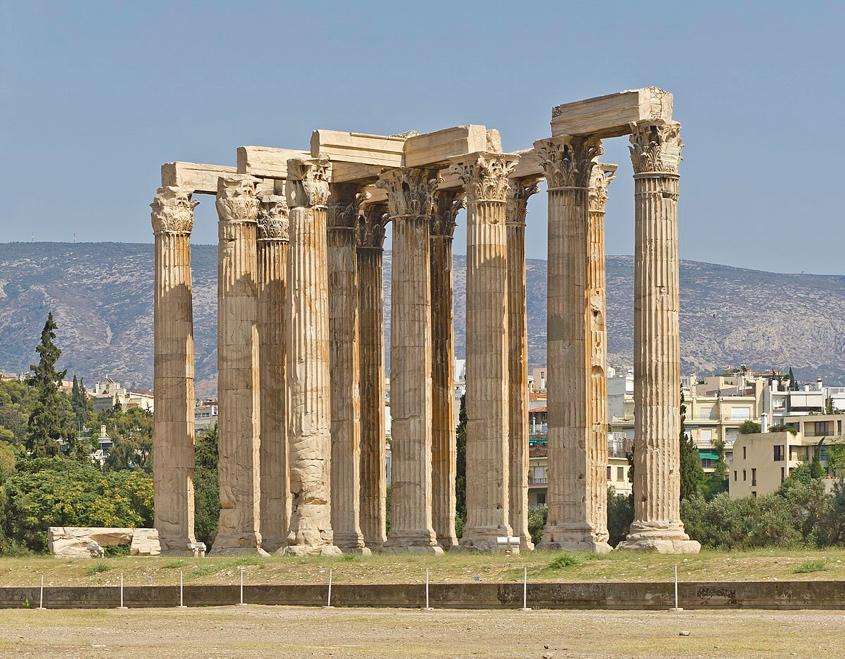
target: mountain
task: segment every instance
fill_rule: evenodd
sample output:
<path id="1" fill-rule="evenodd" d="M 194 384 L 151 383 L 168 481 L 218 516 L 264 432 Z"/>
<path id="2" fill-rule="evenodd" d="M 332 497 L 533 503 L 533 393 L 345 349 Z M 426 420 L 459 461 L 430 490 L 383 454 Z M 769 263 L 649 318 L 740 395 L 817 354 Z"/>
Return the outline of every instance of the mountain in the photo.
<path id="1" fill-rule="evenodd" d="M 73 244 L 54 243 L 0 243 L 0 370 L 22 372 L 37 358 L 34 350 L 47 313 L 52 310 L 58 324 L 58 341 L 64 352 L 61 364 L 90 383 L 108 375 L 130 386 L 149 388 L 152 384 L 152 246 L 147 244 L 101 243 Z M 743 364 L 756 369 L 792 366 L 799 378 L 845 381 L 845 276 L 779 274 L 698 262 L 681 261 L 681 317 L 683 371 L 703 373 Z M 198 245 L 193 248 L 194 307 L 197 381 L 199 394 L 213 394 L 216 384 L 216 246 Z M 632 257 L 611 255 L 607 260 L 609 360 L 612 365 L 630 365 L 633 340 Z M 527 263 L 529 334 L 529 361 L 532 366 L 545 365 L 546 262 L 532 259 Z M 464 355 L 465 295 L 465 257 L 457 256 L 454 263 L 456 356 Z M 385 253 L 385 307 L 389 319 L 390 295 L 389 285 L 390 253 Z"/>

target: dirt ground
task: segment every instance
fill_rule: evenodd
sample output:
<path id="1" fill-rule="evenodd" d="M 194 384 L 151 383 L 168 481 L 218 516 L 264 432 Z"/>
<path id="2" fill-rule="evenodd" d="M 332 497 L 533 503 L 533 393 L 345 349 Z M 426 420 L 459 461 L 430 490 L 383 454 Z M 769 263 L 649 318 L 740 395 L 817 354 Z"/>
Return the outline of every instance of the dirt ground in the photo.
<path id="1" fill-rule="evenodd" d="M 181 571 L 186 584 L 236 584 L 244 567 L 246 584 L 326 584 L 330 568 L 334 583 L 422 583 L 429 568 L 432 583 L 496 582 L 501 583 L 522 581 L 524 568 L 531 582 L 570 581 L 670 581 L 677 564 L 681 581 L 720 581 L 845 580 L 845 550 L 792 550 L 778 549 L 749 552 L 702 551 L 700 555 L 668 556 L 637 552 L 615 552 L 602 556 L 537 551 L 518 555 L 455 553 L 439 556 L 404 554 L 377 554 L 367 557 L 349 555 L 337 558 L 274 556 L 266 558 L 251 556 L 192 559 L 168 557 L 121 557 L 69 560 L 46 556 L 0 558 L 0 586 L 38 586 L 42 575 L 47 586 L 117 585 L 123 573 L 126 585 L 176 585 Z"/>
<path id="2" fill-rule="evenodd" d="M 0 655 L 5 656 L 165 657 L 220 657 L 245 656 L 322 657 L 484 656 L 553 658 L 588 656 L 624 657 L 684 656 L 842 656 L 845 652 L 845 612 L 724 611 L 720 612 L 496 611 L 345 609 L 319 609 L 249 606 L 241 607 L 75 611 L 7 610 L 0 615 Z"/>

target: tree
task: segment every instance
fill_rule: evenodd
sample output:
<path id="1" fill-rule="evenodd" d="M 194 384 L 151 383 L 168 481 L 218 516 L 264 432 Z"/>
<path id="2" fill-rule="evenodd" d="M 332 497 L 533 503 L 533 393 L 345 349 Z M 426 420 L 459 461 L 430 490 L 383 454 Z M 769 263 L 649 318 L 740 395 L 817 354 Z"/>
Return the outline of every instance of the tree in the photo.
<path id="1" fill-rule="evenodd" d="M 67 371 L 56 371 L 55 365 L 61 355 L 61 351 L 55 343 L 57 326 L 50 312 L 41 334 L 41 341 L 36 350 L 39 356 L 39 364 L 30 366 L 32 373 L 27 382 L 34 390 L 35 402 L 28 420 L 26 439 L 26 448 L 32 457 L 46 457 L 58 455 L 61 443 L 65 442 L 69 454 L 77 457 L 76 437 L 71 406 L 67 396 L 61 390 L 61 383 Z"/>
<path id="2" fill-rule="evenodd" d="M 71 397 L 71 404 L 74 414 L 77 432 L 81 433 L 89 421 L 91 411 L 89 406 L 89 402 L 86 394 L 83 381 L 74 375 Z"/>
<path id="3" fill-rule="evenodd" d="M 681 395 L 679 440 L 680 446 L 680 499 L 684 499 L 698 494 L 704 475 L 697 447 L 690 436 L 686 432 L 685 422 L 686 406 L 682 390 Z"/>
<path id="4" fill-rule="evenodd" d="M 620 542 L 625 539 L 634 517 L 633 495 L 617 494 L 612 486 L 609 486 L 607 494 L 607 525 L 609 536 L 609 544 L 615 547 Z"/>
<path id="5" fill-rule="evenodd" d="M 105 425 L 108 433 L 114 442 L 104 465 L 111 470 L 134 470 L 138 469 L 148 473 L 152 473 L 152 448 L 153 416 L 149 411 L 139 408 L 131 408 L 125 411 L 121 409 L 111 414 L 108 421 Z"/>
<path id="6" fill-rule="evenodd" d="M 463 522 L 466 518 L 466 452 L 467 430 L 468 417 L 466 411 L 466 398 L 464 394 L 461 398 L 459 416 L 459 422 L 456 431 L 456 442 L 457 448 L 456 471 L 455 485 L 456 495 L 456 514 L 461 516 Z"/>
<path id="7" fill-rule="evenodd" d="M 789 369 L 788 375 L 790 382 L 789 389 L 792 391 L 799 391 L 799 386 L 797 380 L 794 374 L 791 365 Z"/>
<path id="8" fill-rule="evenodd" d="M 845 477 L 845 445 L 841 444 L 832 444 L 828 446 L 828 456 L 827 460 L 829 473 L 835 477 L 840 479 Z"/>
<path id="9" fill-rule="evenodd" d="M 751 420 L 746 420 L 740 425 L 738 430 L 740 434 L 757 434 L 761 432 L 761 425 Z"/>
<path id="10" fill-rule="evenodd" d="M 195 506 L 195 533 L 197 541 L 205 543 L 208 548 L 213 544 L 217 532 L 220 506 L 219 502 L 218 479 L 218 429 L 216 424 L 197 437 L 195 452 L 194 490 Z"/>

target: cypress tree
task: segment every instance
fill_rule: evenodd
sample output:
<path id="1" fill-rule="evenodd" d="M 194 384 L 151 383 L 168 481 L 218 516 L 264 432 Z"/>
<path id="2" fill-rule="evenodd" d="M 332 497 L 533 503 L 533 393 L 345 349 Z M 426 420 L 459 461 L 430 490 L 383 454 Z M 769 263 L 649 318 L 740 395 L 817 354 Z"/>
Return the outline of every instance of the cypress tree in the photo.
<path id="1" fill-rule="evenodd" d="M 691 437 L 687 436 L 685 426 L 686 406 L 683 391 L 681 393 L 679 443 L 680 441 L 680 498 L 683 500 L 699 494 L 704 475 L 697 448 Z"/>
<path id="2" fill-rule="evenodd" d="M 466 512 L 466 435 L 468 418 L 466 413 L 465 396 L 462 396 L 460 404 L 459 419 L 459 423 L 456 430 L 456 448 L 457 450 L 455 487 L 456 491 L 456 513 L 465 519 Z"/>
<path id="3" fill-rule="evenodd" d="M 40 355 L 38 364 L 30 366 L 32 373 L 27 382 L 32 389 L 35 400 L 33 408 L 28 420 L 26 440 L 26 448 L 32 457 L 46 457 L 58 455 L 60 448 L 60 441 L 64 440 L 74 453 L 76 446 L 72 409 L 68 398 L 61 390 L 61 383 L 67 371 L 57 371 L 55 366 L 62 353 L 55 343 L 57 326 L 50 312 L 41 334 L 41 340 L 35 351 Z"/>

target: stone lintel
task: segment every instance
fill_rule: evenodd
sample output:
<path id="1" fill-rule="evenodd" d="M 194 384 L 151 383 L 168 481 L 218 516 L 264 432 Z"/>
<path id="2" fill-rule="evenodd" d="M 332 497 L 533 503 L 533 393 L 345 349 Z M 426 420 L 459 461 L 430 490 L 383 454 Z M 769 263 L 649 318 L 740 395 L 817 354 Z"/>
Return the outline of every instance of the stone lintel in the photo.
<path id="1" fill-rule="evenodd" d="M 386 167 L 401 167 L 403 163 L 403 149 L 406 137 L 396 136 L 387 136 L 319 129 L 312 132 L 310 148 L 312 157 L 327 157 L 334 162 L 343 162 Z"/>
<path id="2" fill-rule="evenodd" d="M 194 193 L 217 194 L 217 181 L 220 176 L 227 176 L 239 173 L 237 167 L 176 161 L 162 164 L 161 169 L 161 186 L 174 186 L 187 189 Z"/>
<path id="3" fill-rule="evenodd" d="M 498 130 L 490 129 L 482 125 L 465 125 L 408 137 L 405 142 L 404 155 L 404 167 L 416 167 L 446 163 L 452 158 L 476 152 L 502 153 L 501 140 Z"/>
<path id="4" fill-rule="evenodd" d="M 552 111 L 551 127 L 552 137 L 567 135 L 593 135 L 597 137 L 614 137 L 630 134 L 630 123 L 646 120 L 672 121 L 673 99 L 672 94 L 656 87 L 646 87 L 564 104 L 554 107 Z"/>
<path id="5" fill-rule="evenodd" d="M 248 174 L 262 178 L 287 179 L 287 172 L 288 160 L 294 158 L 306 158 L 310 157 L 309 151 L 261 146 L 242 146 L 237 148 L 237 173 Z"/>

